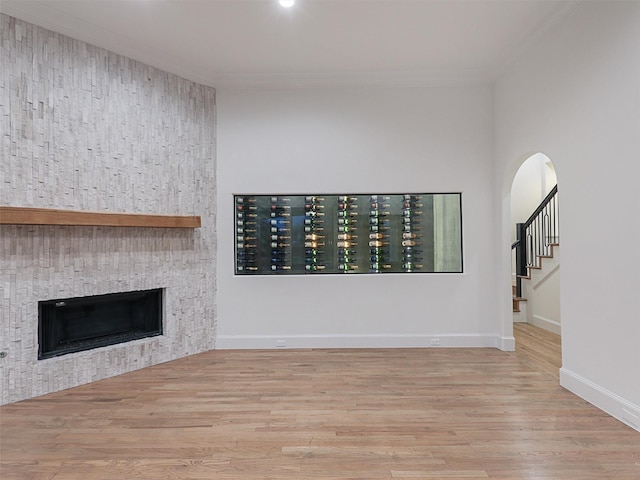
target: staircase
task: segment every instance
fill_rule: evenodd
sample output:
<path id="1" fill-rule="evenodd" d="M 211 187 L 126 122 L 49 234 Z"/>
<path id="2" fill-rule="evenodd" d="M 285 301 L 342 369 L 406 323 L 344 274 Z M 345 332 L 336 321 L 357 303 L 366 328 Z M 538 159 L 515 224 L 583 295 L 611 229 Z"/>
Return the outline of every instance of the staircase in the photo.
<path id="1" fill-rule="evenodd" d="M 559 271 L 560 261 L 557 184 L 526 222 L 517 224 L 517 240 L 511 247 L 515 253 L 516 275 L 512 287 L 513 309 L 513 322 L 525 322 L 537 325 L 555 333 L 560 333 L 559 282 Z"/>
<path id="2" fill-rule="evenodd" d="M 526 304 L 522 304 L 521 302 L 525 302 L 528 300 L 523 297 L 518 295 L 517 290 L 517 286 L 515 282 L 512 285 L 512 298 L 513 304 L 514 322 L 523 321 L 527 320 L 519 320 L 520 316 L 514 315 L 520 313 L 526 309 Z"/>
<path id="3" fill-rule="evenodd" d="M 520 277 L 522 291 L 521 296 L 517 296 L 515 286 L 513 287 L 514 305 L 513 322 L 524 322 L 538 326 L 553 333 L 560 334 L 560 248 L 559 244 L 552 244 L 551 249 L 552 254 L 541 257 L 539 267 L 528 267 L 528 275 Z"/>

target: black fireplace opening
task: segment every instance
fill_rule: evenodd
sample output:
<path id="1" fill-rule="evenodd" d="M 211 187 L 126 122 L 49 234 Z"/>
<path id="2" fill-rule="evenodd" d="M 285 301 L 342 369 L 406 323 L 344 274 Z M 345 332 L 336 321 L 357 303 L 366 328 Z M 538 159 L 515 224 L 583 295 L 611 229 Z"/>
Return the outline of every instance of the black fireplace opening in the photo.
<path id="1" fill-rule="evenodd" d="M 39 347 L 38 358 L 43 359 L 163 334 L 162 333 L 162 304 L 163 288 L 154 290 L 136 291 L 93 296 L 48 300 L 39 302 Z"/>

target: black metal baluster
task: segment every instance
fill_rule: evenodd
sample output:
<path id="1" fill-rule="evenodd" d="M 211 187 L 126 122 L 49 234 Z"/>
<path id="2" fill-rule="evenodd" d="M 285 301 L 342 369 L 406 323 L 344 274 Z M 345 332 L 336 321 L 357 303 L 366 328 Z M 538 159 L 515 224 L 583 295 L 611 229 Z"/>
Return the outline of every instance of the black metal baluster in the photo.
<path id="1" fill-rule="evenodd" d="M 559 204 L 557 198 L 557 184 L 549 193 L 526 222 L 517 224 L 517 241 L 512 244 L 512 249 L 516 249 L 516 275 L 527 276 L 527 267 L 541 267 L 540 256 L 549 256 L 553 245 L 559 243 Z M 521 295 L 520 281 L 517 281 L 517 296 Z"/>

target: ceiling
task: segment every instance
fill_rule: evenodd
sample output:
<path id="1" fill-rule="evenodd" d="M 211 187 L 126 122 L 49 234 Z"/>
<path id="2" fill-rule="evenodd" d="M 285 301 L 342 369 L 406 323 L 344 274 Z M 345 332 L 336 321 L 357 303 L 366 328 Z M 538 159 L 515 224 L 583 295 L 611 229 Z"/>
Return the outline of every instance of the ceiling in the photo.
<path id="1" fill-rule="evenodd" d="M 300 0 L 290 9 L 282 8 L 276 0 L 0 0 L 0 12 L 113 51 L 203 84 L 224 88 L 320 86 L 329 85 L 406 85 L 490 82 L 532 41 L 571 9 L 580 0 Z"/>

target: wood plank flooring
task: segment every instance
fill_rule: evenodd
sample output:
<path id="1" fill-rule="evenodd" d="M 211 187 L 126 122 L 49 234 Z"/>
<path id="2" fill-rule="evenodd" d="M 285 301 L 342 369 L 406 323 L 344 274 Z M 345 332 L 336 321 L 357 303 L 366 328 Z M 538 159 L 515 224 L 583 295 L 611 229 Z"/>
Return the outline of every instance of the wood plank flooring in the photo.
<path id="1" fill-rule="evenodd" d="M 559 346 L 538 331 L 517 326 L 518 352 L 503 352 L 493 349 L 368 349 L 336 350 L 214 351 L 0 408 L 0 476 L 3 480 L 232 479 L 252 480 L 359 479 L 483 479 L 640 480 L 640 434 L 558 386 Z M 535 349 L 546 351 L 550 358 L 534 357 Z"/>
<path id="2" fill-rule="evenodd" d="M 533 325 L 525 323 L 514 323 L 514 335 L 516 339 L 517 351 L 518 356 L 530 366 L 542 372 L 552 376 L 559 382 L 559 371 L 562 365 L 561 358 L 561 339 L 559 335 L 553 333 Z"/>

